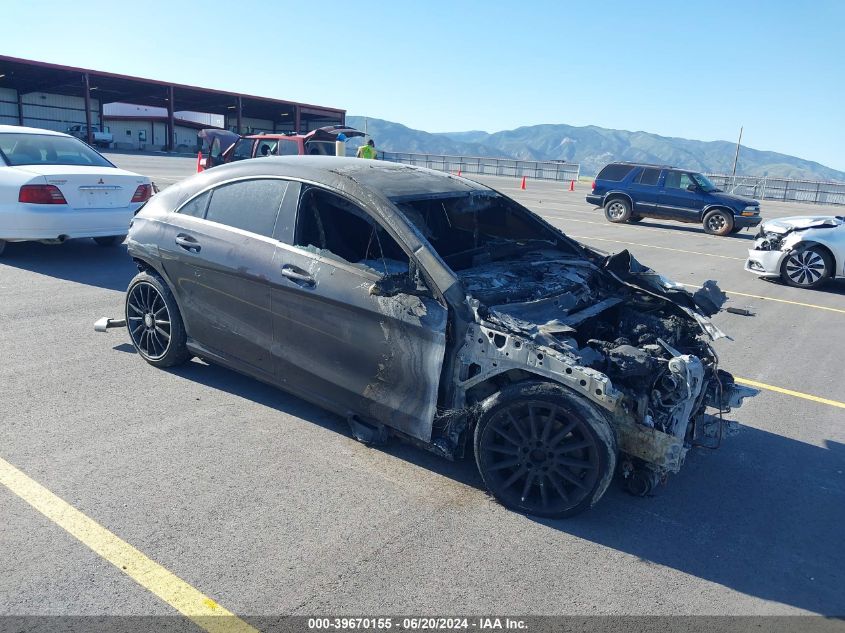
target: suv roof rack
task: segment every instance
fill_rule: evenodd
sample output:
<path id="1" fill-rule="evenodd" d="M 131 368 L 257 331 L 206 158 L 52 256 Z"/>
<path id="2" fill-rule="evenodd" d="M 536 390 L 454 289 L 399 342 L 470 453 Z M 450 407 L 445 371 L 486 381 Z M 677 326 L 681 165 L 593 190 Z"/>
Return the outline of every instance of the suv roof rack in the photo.
<path id="1" fill-rule="evenodd" d="M 614 161 L 615 163 L 620 164 L 632 165 L 641 166 L 655 167 L 671 169 L 675 169 L 676 167 L 672 165 L 664 164 L 655 164 L 636 161 Z"/>

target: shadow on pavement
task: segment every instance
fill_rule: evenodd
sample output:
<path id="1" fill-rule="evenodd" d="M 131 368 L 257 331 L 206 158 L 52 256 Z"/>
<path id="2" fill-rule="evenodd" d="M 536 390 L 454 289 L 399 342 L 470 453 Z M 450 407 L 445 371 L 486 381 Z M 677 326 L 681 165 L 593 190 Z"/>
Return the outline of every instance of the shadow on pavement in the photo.
<path id="1" fill-rule="evenodd" d="M 779 279 L 760 278 L 761 280 L 774 285 L 779 285 L 785 288 L 796 291 L 803 294 L 800 299 L 793 300 L 801 300 L 808 303 L 812 303 L 813 297 L 817 293 L 844 296 L 845 296 L 845 278 L 829 279 L 825 284 L 818 288 L 814 289 L 806 289 L 794 288 L 787 286 Z"/>
<path id="2" fill-rule="evenodd" d="M 73 239 L 62 244 L 50 245 L 33 242 L 8 243 L 0 260 L 0 264 L 74 282 L 115 290 L 125 290 L 133 276 L 137 273 L 137 269 L 122 244 L 109 247 L 98 246 L 92 239 Z"/>
<path id="3" fill-rule="evenodd" d="M 745 426 L 736 437 L 727 438 L 720 451 L 695 450 L 688 455 L 683 471 L 669 480 L 653 499 L 632 498 L 615 487 L 592 512 L 567 521 L 540 521 L 545 525 L 640 558 L 647 563 L 666 566 L 745 594 L 827 615 L 845 615 L 845 549 L 842 526 L 845 522 L 845 444 L 828 441 L 824 448 Z"/>
<path id="4" fill-rule="evenodd" d="M 333 432 L 352 438 L 346 420 L 309 402 L 252 378 L 216 365 L 208 365 L 201 361 L 195 361 L 167 370 L 175 375 L 252 401 L 311 422 Z M 461 483 L 484 490 L 483 484 L 473 461 L 469 460 L 452 462 L 427 451 L 394 438 L 385 445 L 376 449 L 437 473 L 447 476 Z M 120 351 L 135 352 L 130 344 L 122 344 L 113 348 Z"/>
<path id="5" fill-rule="evenodd" d="M 618 480 L 594 509 L 574 518 L 558 521 L 534 519 L 542 525 L 637 557 L 646 563 L 665 566 L 749 595 L 824 614 L 845 615 L 845 531 L 845 445 L 829 441 L 823 448 L 750 427 L 743 427 L 736 436 L 725 438 L 721 450 L 692 450 L 681 473 L 670 477 L 653 498 L 634 498 L 623 492 Z M 309 421 L 337 434 L 350 435 L 343 419 L 273 387 L 215 365 L 192 362 L 171 371 L 178 376 L 243 397 Z M 381 451 L 485 492 L 472 457 L 453 463 L 411 445 L 393 440 Z"/>
<path id="6" fill-rule="evenodd" d="M 658 222 L 652 219 L 628 225 L 629 226 L 640 226 L 670 230 L 703 235 L 708 235 L 700 225 L 696 224 L 666 224 Z M 751 241 L 755 241 L 757 228 L 743 229 L 741 232 L 724 236 L 724 239 L 735 239 Z"/>

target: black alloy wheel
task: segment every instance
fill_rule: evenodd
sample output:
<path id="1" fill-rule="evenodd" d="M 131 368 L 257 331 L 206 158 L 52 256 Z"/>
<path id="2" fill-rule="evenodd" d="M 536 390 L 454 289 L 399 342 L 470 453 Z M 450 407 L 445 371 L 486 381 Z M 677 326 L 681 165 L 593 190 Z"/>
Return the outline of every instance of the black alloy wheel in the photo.
<path id="1" fill-rule="evenodd" d="M 496 498 L 509 508 L 539 516 L 555 518 L 574 515 L 594 504 L 604 492 L 614 472 L 616 459 L 616 441 L 610 425 L 591 403 L 552 384 L 527 383 L 509 388 L 492 397 L 499 399 L 482 417 L 476 429 L 475 444 L 477 464 L 487 487 Z"/>
<path id="2" fill-rule="evenodd" d="M 156 276 L 143 272 L 135 277 L 127 290 L 125 307 L 127 328 L 136 351 L 149 363 L 159 367 L 168 367 L 185 362 L 190 356 L 186 347 L 186 335 L 179 311 L 172 294 L 163 281 Z"/>

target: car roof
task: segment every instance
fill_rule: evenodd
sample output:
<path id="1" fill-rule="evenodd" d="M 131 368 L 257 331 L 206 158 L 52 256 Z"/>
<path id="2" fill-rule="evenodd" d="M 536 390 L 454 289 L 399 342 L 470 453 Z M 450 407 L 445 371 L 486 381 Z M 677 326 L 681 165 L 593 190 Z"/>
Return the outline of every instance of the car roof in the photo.
<path id="1" fill-rule="evenodd" d="M 69 135 L 52 130 L 28 127 L 12 125 L 0 125 L 0 133 L 20 133 L 49 135 L 60 136 L 67 136 Z"/>
<path id="2" fill-rule="evenodd" d="M 273 156 L 239 161 L 215 168 L 203 173 L 217 176 L 216 180 L 220 181 L 251 176 L 273 175 L 300 179 L 338 188 L 345 188 L 341 182 L 373 190 L 390 199 L 422 197 L 439 194 L 463 194 L 473 191 L 489 191 L 488 187 L 470 180 L 426 168 L 384 161 L 353 158 L 349 157 L 312 156 Z"/>
<path id="3" fill-rule="evenodd" d="M 636 167 L 646 167 L 668 169 L 679 169 L 671 165 L 663 164 L 653 164 L 640 162 L 622 161 L 616 161 L 609 164 L 624 165 L 628 165 Z"/>

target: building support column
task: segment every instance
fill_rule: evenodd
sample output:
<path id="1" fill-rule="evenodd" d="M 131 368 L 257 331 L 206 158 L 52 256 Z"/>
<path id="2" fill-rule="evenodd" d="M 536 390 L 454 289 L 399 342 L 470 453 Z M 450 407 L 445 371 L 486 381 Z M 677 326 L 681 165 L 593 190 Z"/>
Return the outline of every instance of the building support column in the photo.
<path id="1" fill-rule="evenodd" d="M 175 123 L 174 112 L 175 107 L 174 102 L 175 98 L 174 93 L 174 88 L 171 84 L 168 88 L 168 97 L 167 101 L 168 105 L 167 110 L 167 131 L 166 151 L 172 152 L 174 149 Z"/>
<path id="2" fill-rule="evenodd" d="M 90 89 L 90 80 L 88 72 L 83 74 L 84 98 L 85 116 L 87 131 L 87 141 L 88 145 L 93 145 L 93 136 L 91 118 Z"/>
<path id="3" fill-rule="evenodd" d="M 237 132 L 239 135 L 243 134 L 242 123 L 243 108 L 242 103 L 242 98 L 238 95 L 236 107 L 237 117 Z"/>
<path id="4" fill-rule="evenodd" d="M 20 126 L 24 126 L 23 105 L 22 96 L 23 96 L 19 90 L 16 90 L 17 96 L 18 118 L 18 122 Z"/>
<path id="5" fill-rule="evenodd" d="M 295 124 L 294 134 L 300 134 L 301 118 L 301 110 L 299 105 L 295 105 L 295 121 L 294 126 Z"/>

